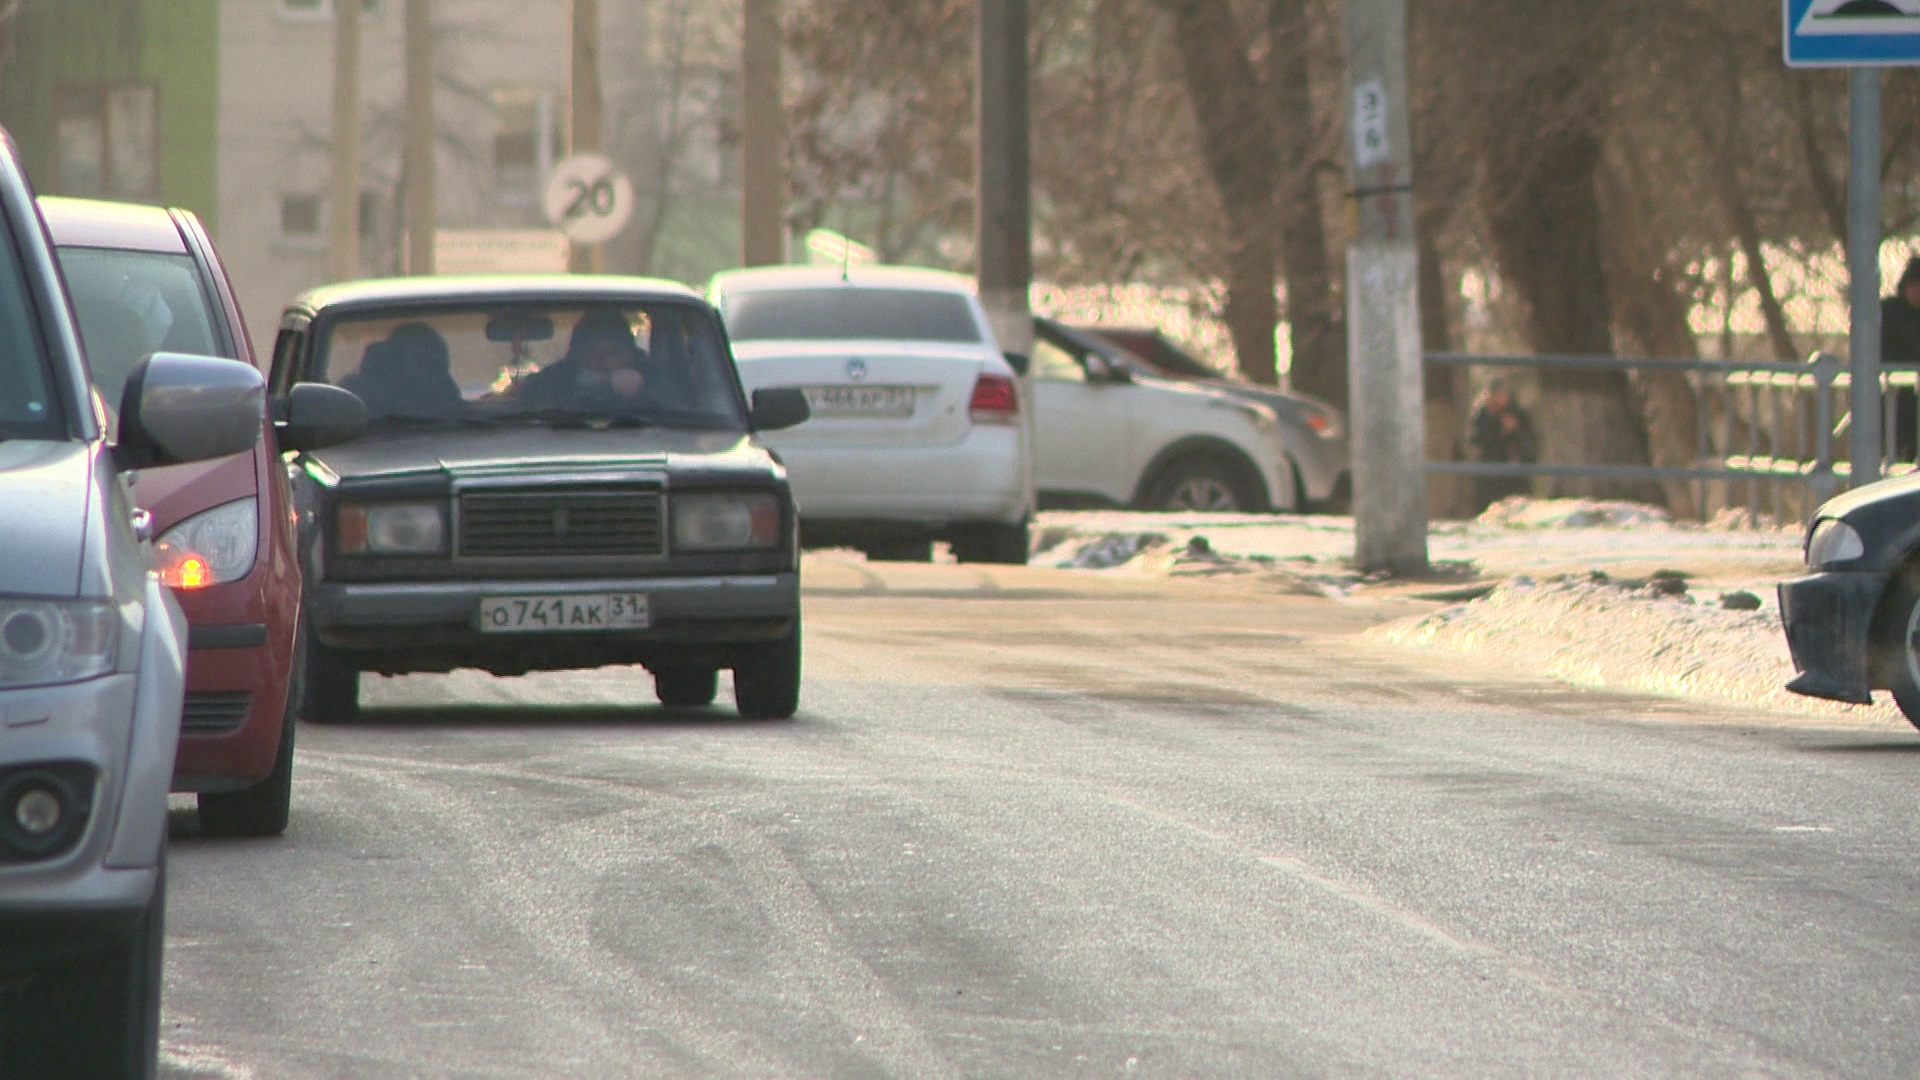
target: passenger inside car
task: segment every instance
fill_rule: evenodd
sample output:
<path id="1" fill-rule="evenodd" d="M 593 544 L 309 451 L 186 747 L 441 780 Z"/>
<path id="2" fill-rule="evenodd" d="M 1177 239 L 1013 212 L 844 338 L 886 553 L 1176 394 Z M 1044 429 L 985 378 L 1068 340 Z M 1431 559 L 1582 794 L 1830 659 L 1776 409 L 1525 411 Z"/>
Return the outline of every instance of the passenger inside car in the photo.
<path id="1" fill-rule="evenodd" d="M 461 414 L 465 401 L 451 372 L 449 351 L 444 337 L 424 323 L 412 322 L 397 326 L 387 338 L 367 345 L 358 371 L 339 380 L 341 386 L 354 392 L 365 402 L 370 419 L 395 416 L 448 420 Z"/>
<path id="2" fill-rule="evenodd" d="M 575 325 L 565 355 L 521 381 L 519 385 L 519 398 L 537 407 L 592 408 L 603 406 L 608 395 L 625 400 L 637 400 L 646 384 L 646 352 L 637 344 L 632 328 L 623 314 L 613 309 L 596 309 L 586 312 Z"/>

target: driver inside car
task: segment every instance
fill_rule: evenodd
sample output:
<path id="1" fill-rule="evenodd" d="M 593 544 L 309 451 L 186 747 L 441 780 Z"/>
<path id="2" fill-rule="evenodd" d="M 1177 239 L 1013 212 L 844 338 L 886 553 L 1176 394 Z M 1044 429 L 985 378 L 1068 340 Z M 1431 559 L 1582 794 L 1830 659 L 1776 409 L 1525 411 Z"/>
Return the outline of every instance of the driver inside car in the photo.
<path id="1" fill-rule="evenodd" d="M 565 355 L 521 381 L 518 397 L 536 407 L 592 410 L 607 407 L 610 399 L 628 405 L 638 400 L 646 380 L 642 370 L 645 358 L 624 315 L 615 309 L 593 309 L 584 314 L 574 326 Z"/>

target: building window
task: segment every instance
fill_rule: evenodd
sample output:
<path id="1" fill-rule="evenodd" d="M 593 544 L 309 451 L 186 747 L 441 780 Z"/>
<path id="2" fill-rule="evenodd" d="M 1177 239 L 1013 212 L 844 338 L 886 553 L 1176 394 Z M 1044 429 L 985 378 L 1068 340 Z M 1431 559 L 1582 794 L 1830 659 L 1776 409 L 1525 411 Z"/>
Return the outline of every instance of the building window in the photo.
<path id="1" fill-rule="evenodd" d="M 509 88 L 494 90 L 495 133 L 493 146 L 495 199 L 502 206 L 530 207 L 538 205 L 558 151 L 560 133 L 555 123 L 554 92 L 536 88 Z"/>
<path id="2" fill-rule="evenodd" d="M 324 242 L 323 230 L 324 224 L 322 196 L 313 194 L 286 194 L 281 197 L 280 220 L 280 235 L 283 240 L 303 245 L 310 245 Z"/>
<path id="3" fill-rule="evenodd" d="M 334 0 L 278 0 L 278 9 L 282 18 L 294 21 L 319 21 L 332 20 Z M 385 7 L 384 0 L 361 0 L 363 17 L 378 17 Z"/>
<path id="4" fill-rule="evenodd" d="M 158 196 L 159 166 L 158 89 L 146 82 L 63 87 L 55 93 L 56 174 L 53 189 L 61 194 L 148 200 Z"/>

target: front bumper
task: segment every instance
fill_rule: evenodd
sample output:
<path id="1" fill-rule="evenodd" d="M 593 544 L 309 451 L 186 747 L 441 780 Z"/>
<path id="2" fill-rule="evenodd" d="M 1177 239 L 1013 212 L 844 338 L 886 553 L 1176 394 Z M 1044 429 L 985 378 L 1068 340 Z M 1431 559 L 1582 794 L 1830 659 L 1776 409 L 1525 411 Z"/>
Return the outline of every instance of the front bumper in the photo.
<path id="1" fill-rule="evenodd" d="M 191 626 L 187 684 L 173 790 L 183 792 L 238 790 L 267 777 L 278 755 L 291 677 L 292 651 L 291 628 L 270 627 L 262 622 Z"/>
<path id="2" fill-rule="evenodd" d="M 1889 581 L 1888 573 L 1833 571 L 1817 573 L 1778 584 L 1778 596 L 1782 621 L 1797 676 L 1786 684 L 1788 690 L 1808 696 L 1860 704 L 1871 704 L 1873 669 L 1871 658 L 1871 630 L 1876 609 Z"/>
<path id="3" fill-rule="evenodd" d="M 684 577 L 322 584 L 309 599 L 310 625 L 319 643 L 342 652 L 365 670 L 396 672 L 479 667 L 501 673 L 657 660 L 692 660 L 729 655 L 728 649 L 777 639 L 791 630 L 801 612 L 798 571 L 775 573 Z M 479 608 L 485 598 L 508 596 L 555 596 L 624 592 L 646 593 L 648 600 L 648 628 L 574 632 L 496 633 L 479 630 Z"/>
<path id="4" fill-rule="evenodd" d="M 154 713 L 177 709 L 177 704 L 144 700 L 142 695 L 180 700 L 177 660 L 173 670 L 146 675 L 123 673 L 66 685 L 0 691 L 0 771 L 46 763 L 76 763 L 92 769 L 95 778 L 86 826 L 71 849 L 42 860 L 0 863 L 0 979 L 27 973 L 104 942 L 127 930 L 151 902 L 159 877 L 156 855 L 165 833 L 165 778 L 171 773 L 175 728 L 157 723 Z"/>
<path id="5" fill-rule="evenodd" d="M 290 550 L 264 544 L 254 569 L 241 579 L 200 589 L 174 592 L 189 624 L 187 682 L 173 790 L 184 792 L 238 791 L 269 776 L 278 756 L 294 662 L 294 640 L 300 604 L 300 581 Z"/>

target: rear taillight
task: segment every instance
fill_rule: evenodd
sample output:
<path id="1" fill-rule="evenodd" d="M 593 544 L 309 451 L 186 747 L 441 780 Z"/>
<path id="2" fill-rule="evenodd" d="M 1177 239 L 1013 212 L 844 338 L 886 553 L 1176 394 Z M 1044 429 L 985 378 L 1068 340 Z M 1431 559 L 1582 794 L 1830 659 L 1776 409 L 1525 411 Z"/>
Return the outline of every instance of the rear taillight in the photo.
<path id="1" fill-rule="evenodd" d="M 993 374 L 984 374 L 979 376 L 973 391 L 970 406 L 970 416 L 975 423 L 1013 423 L 1017 419 L 1018 411 L 1017 390 L 1013 379 Z"/>

